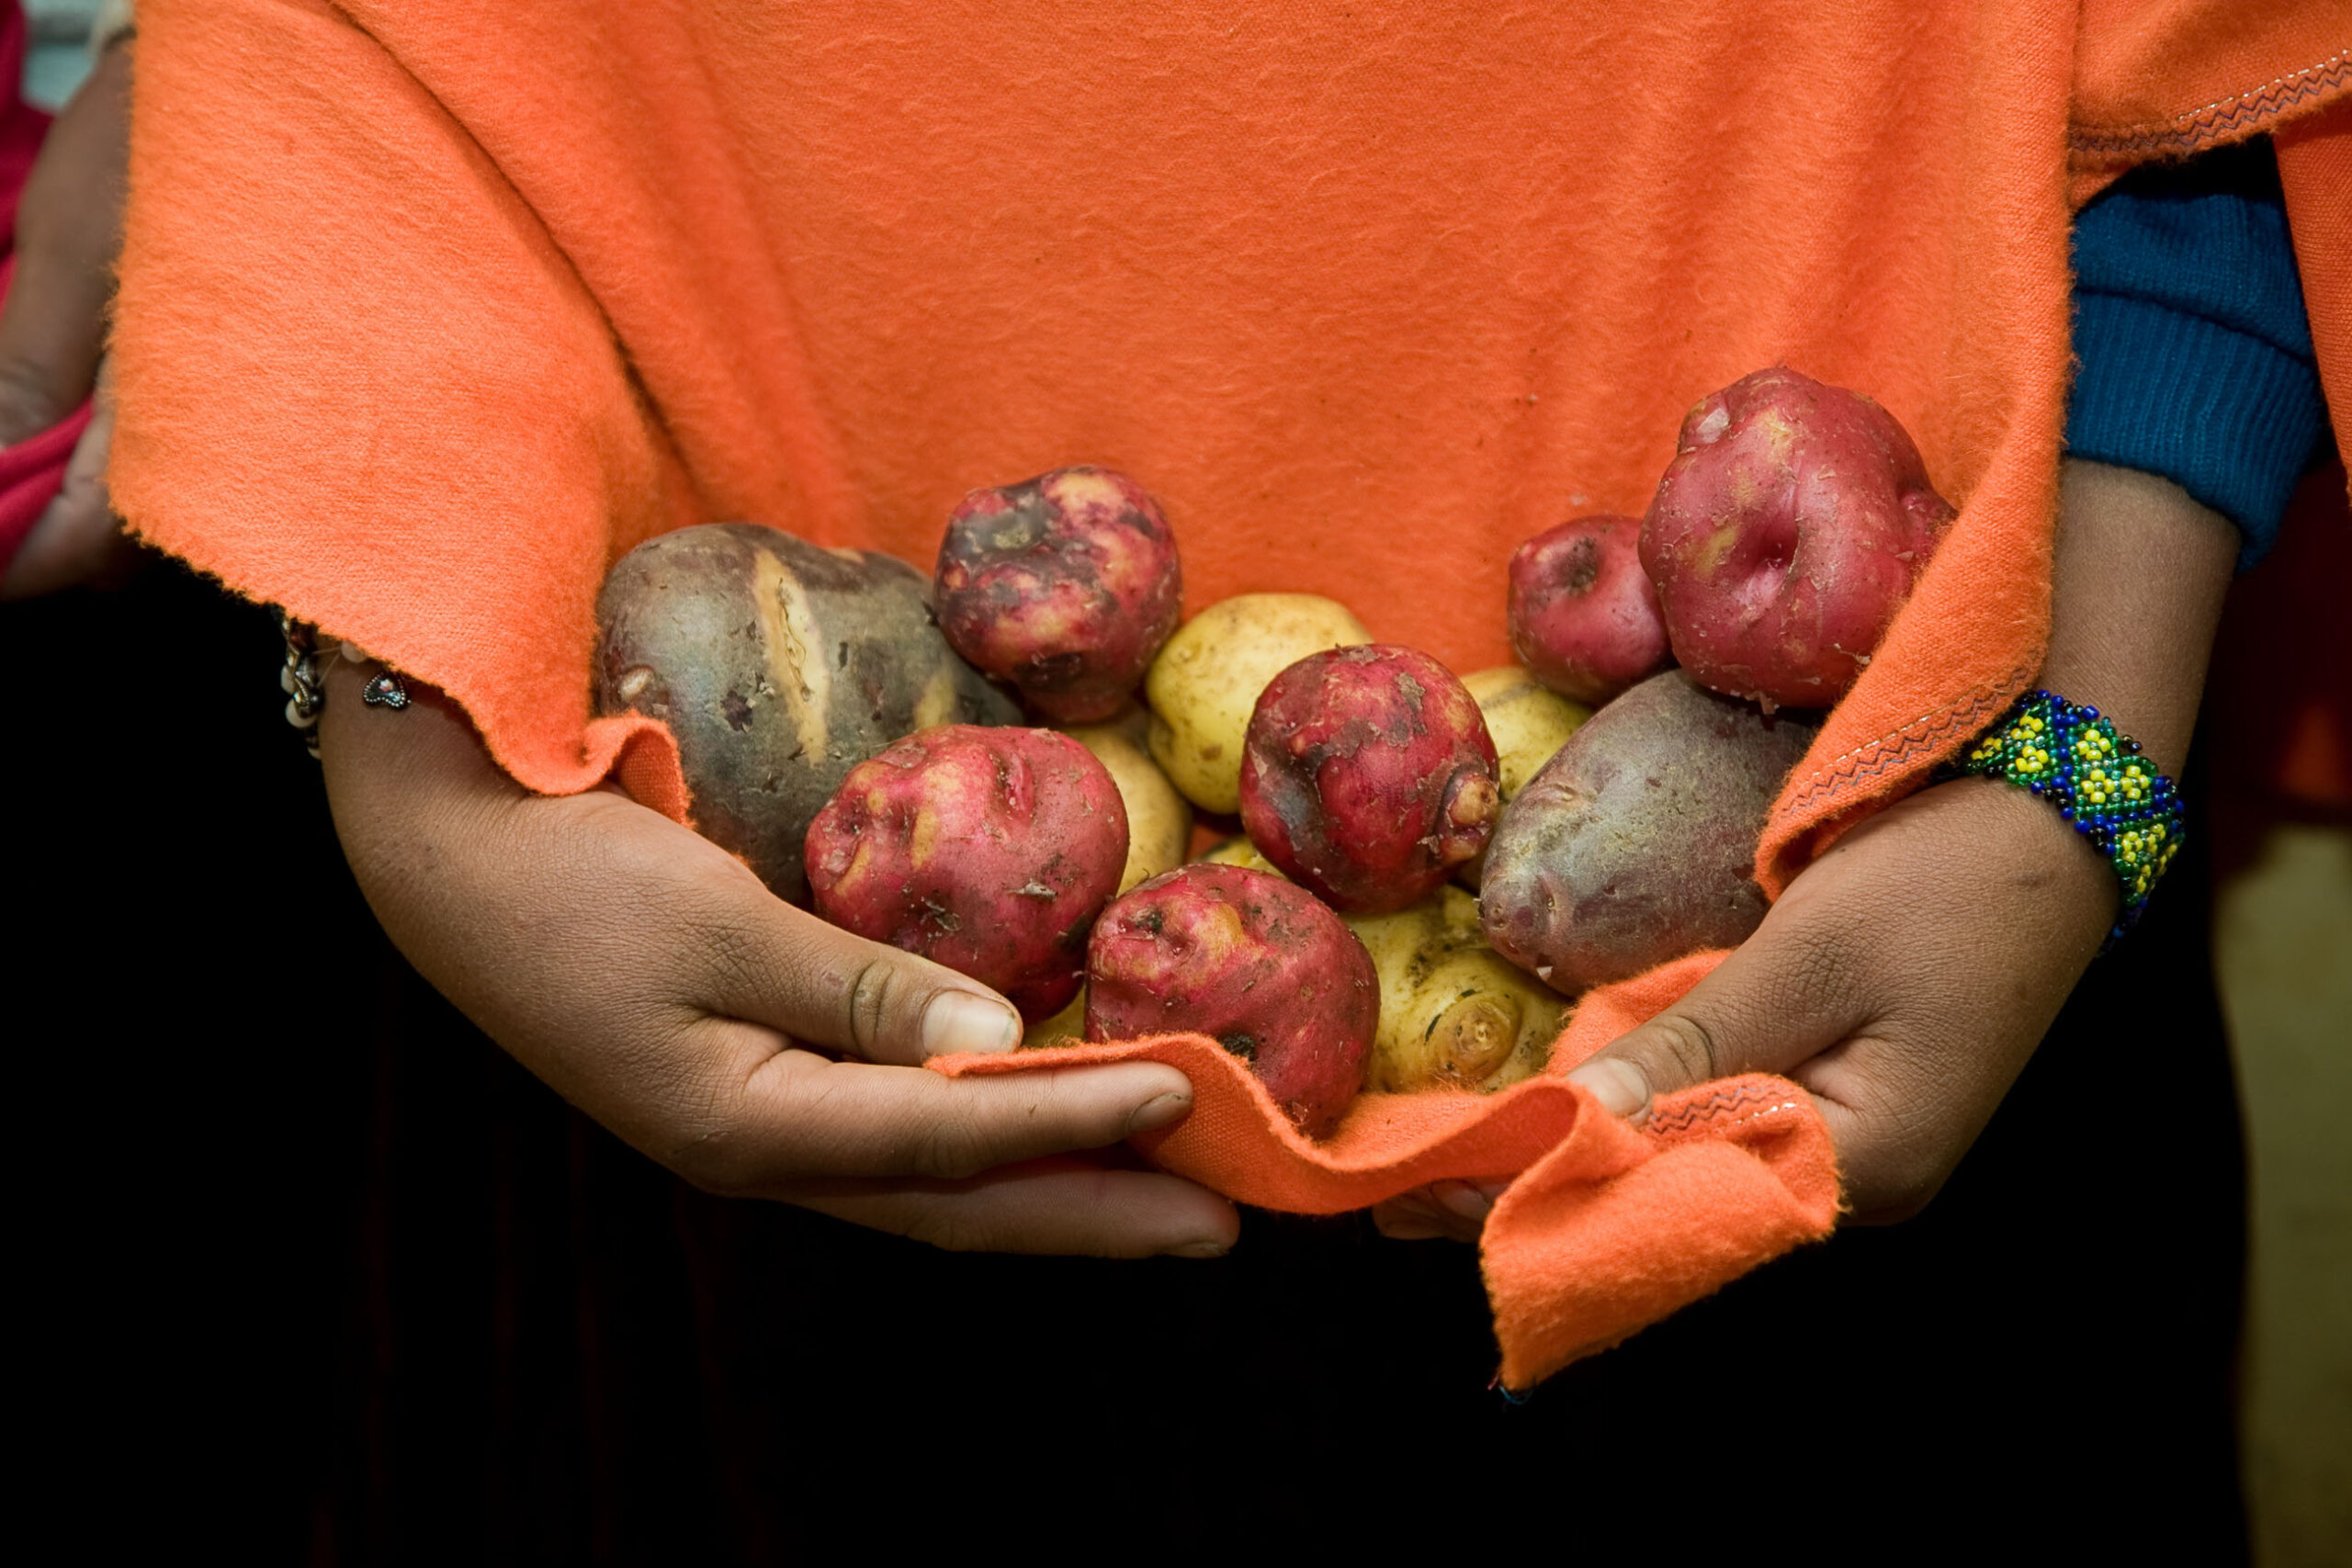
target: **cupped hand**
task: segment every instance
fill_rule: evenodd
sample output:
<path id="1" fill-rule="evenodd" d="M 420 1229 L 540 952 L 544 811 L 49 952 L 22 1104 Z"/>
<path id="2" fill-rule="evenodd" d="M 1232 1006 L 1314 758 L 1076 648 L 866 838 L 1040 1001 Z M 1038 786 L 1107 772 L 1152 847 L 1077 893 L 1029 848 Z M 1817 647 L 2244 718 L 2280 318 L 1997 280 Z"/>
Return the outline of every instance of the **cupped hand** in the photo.
<path id="1" fill-rule="evenodd" d="M 692 832 L 607 789 L 557 798 L 529 794 L 496 767 L 461 711 L 415 682 L 406 712 L 365 706 L 356 671 L 338 661 L 330 671 L 321 749 L 334 819 L 355 874 L 386 931 L 420 972 L 526 1066 L 628 1143 L 708 1191 L 787 1201 L 949 1248 L 1115 1256 L 1217 1256 L 1232 1245 L 1238 1221 L 1231 1203 L 1179 1177 L 1054 1156 L 1112 1145 L 1188 1114 L 1192 1087 L 1176 1069 L 1147 1063 L 950 1080 L 919 1066 L 933 1055 L 1013 1048 L 1021 1027 L 1009 1004 L 976 982 L 907 953 L 853 936 L 777 899 L 739 862 Z"/>
<path id="2" fill-rule="evenodd" d="M 1784 1075 L 1809 1091 L 1834 1138 L 1851 1216 L 1864 1222 L 1900 1219 L 1923 1206 L 1960 1162 L 2060 1010 L 2115 917 L 2115 877 L 2057 815 L 2031 795 L 1999 783 L 1968 779 L 1921 792 L 1854 829 L 1794 880 L 1755 933 L 1672 1008 L 1612 1043 L 1570 1074 L 1612 1112 L 1641 1122 L 1654 1099 L 1714 1078 L 1753 1071 Z M 1393 1236 L 1476 1238 L 1499 1183 L 1445 1183 L 1379 1211 L 1381 1227 Z"/>
<path id="3" fill-rule="evenodd" d="M 1723 1076 L 1762 1070 L 1788 1077 L 1809 1091 L 1834 1138 L 1850 1217 L 1862 1222 L 1898 1220 L 1922 1208 L 1951 1175 L 2036 1047 L 2111 926 L 2120 899 L 2116 878 L 2099 856 L 2047 803 L 2003 782 L 1969 778 L 1920 791 L 1850 831 L 1792 881 L 1753 935 L 1672 1008 L 1610 1045 L 1569 1075 L 1613 1111 L 1639 1122 L 1655 1098 Z M 2238 540 L 2231 525 L 2166 479 L 2073 459 L 2063 466 L 2050 641 L 2040 683 L 2109 715 L 2167 773 L 2183 761 Z M 1381 1206 L 1374 1217 L 1392 1237 L 1476 1239 L 1502 1181 L 1439 1183 Z"/>

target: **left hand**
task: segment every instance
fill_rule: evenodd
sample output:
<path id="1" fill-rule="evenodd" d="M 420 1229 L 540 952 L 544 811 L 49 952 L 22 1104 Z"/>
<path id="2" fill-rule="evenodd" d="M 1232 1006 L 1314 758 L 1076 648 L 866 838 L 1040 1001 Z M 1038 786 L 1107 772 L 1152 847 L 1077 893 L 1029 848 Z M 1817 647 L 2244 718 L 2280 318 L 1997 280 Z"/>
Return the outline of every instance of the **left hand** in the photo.
<path id="1" fill-rule="evenodd" d="M 1958 1165 L 2057 1014 L 2113 920 L 2120 895 L 2112 871 L 2049 805 L 2005 782 L 1971 778 L 1923 790 L 1853 829 L 1792 881 L 1754 934 L 1670 1010 L 1618 1040 L 1570 1074 L 1613 1111 L 1639 1122 L 1654 1099 L 1723 1076 L 1760 1070 L 1786 1076 L 1808 1090 L 1833 1135 L 1850 1217 L 1862 1223 L 1899 1220 L 1923 1208 Z M 2168 773 L 2183 761 L 2237 540 L 2232 525 L 2167 481 L 2127 470 L 2072 460 L 2064 468 L 2051 641 L 2041 684 L 2110 716 Z M 1391 1237 L 1476 1239 L 1501 1181 L 1441 1183 L 1376 1207 L 1375 1221 Z"/>
<path id="2" fill-rule="evenodd" d="M 1926 1204 L 1971 1145 L 2061 1008 L 2114 918 L 2118 892 L 2112 873 L 2052 809 L 2030 795 L 1996 782 L 1966 780 L 1922 791 L 1853 830 L 1793 881 L 1754 935 L 1673 1008 L 1617 1041 L 1571 1074 L 1613 1112 L 1641 1121 L 1654 1098 L 1724 1076 L 1759 1071 L 1785 1075 L 1809 1091 L 1833 1136 L 1853 1218 L 1865 1222 L 1901 1219 Z M 1500 1184 L 1450 1182 L 1381 1205 L 1374 1217 L 1390 1236 L 1476 1239 Z"/>

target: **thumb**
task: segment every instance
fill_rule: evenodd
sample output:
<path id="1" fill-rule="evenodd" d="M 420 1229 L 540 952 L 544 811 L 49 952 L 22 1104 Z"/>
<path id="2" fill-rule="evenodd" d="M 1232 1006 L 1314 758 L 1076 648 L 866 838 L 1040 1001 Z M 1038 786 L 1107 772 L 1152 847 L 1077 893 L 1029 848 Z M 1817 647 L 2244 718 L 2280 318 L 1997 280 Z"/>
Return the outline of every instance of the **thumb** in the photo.
<path id="1" fill-rule="evenodd" d="M 1023 1021 L 1010 1003 L 989 988 L 941 964 L 838 928 L 798 908 L 775 899 L 754 929 L 730 931 L 736 940 L 719 962 L 717 1006 L 735 1016 L 774 1028 L 802 1043 L 850 1054 L 876 1063 L 911 1066 L 944 1054 L 1005 1052 L 1020 1044 Z"/>
<path id="2" fill-rule="evenodd" d="M 1750 1072 L 1784 1072 L 1850 1035 L 1864 1021 L 1838 987 L 1820 985 L 1817 965 L 1803 963 L 1767 921 L 1765 926 L 1668 1010 L 1614 1041 L 1567 1075 L 1567 1080 L 1589 1089 L 1608 1111 L 1642 1122 L 1655 1099 L 1717 1078 Z"/>

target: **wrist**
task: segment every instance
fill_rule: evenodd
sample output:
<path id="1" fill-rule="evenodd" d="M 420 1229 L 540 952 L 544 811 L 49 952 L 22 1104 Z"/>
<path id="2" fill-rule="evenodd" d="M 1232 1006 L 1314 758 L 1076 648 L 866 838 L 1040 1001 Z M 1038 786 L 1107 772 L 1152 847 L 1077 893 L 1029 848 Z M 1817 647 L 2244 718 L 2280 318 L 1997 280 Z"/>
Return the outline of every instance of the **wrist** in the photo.
<path id="1" fill-rule="evenodd" d="M 2069 931 L 2082 933 L 2087 953 L 2114 923 L 2121 899 L 2116 877 L 2107 860 L 2056 811 L 2040 798 L 1998 778 L 1970 776 L 1939 784 L 1931 792 L 1966 810 L 1972 836 L 2006 862 L 2010 884 L 2051 906 Z"/>
<path id="2" fill-rule="evenodd" d="M 2095 710 L 2040 688 L 2020 699 L 2002 718 L 1970 744 L 1953 768 L 1959 773 L 2005 781 L 2040 799 L 2100 855 L 2115 877 L 2120 907 L 2109 941 L 2120 940 L 2132 929 L 2185 840 L 2185 820 L 2177 789 L 2134 741 Z"/>

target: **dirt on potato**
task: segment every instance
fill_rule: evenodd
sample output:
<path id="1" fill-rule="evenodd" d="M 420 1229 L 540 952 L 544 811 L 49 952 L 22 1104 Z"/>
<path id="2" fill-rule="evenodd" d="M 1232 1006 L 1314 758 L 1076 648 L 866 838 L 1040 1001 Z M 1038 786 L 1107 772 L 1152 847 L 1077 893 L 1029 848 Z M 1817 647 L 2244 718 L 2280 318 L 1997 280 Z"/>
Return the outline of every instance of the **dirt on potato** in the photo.
<path id="1" fill-rule="evenodd" d="M 1178 620 L 1182 576 L 1173 535 L 1158 502 L 1131 479 L 1109 469 L 1074 466 L 1016 484 L 971 491 L 950 517 L 934 577 L 940 624 L 948 642 L 978 668 L 1013 685 L 1033 710 L 1057 725 L 1108 721 L 1130 697 Z"/>

